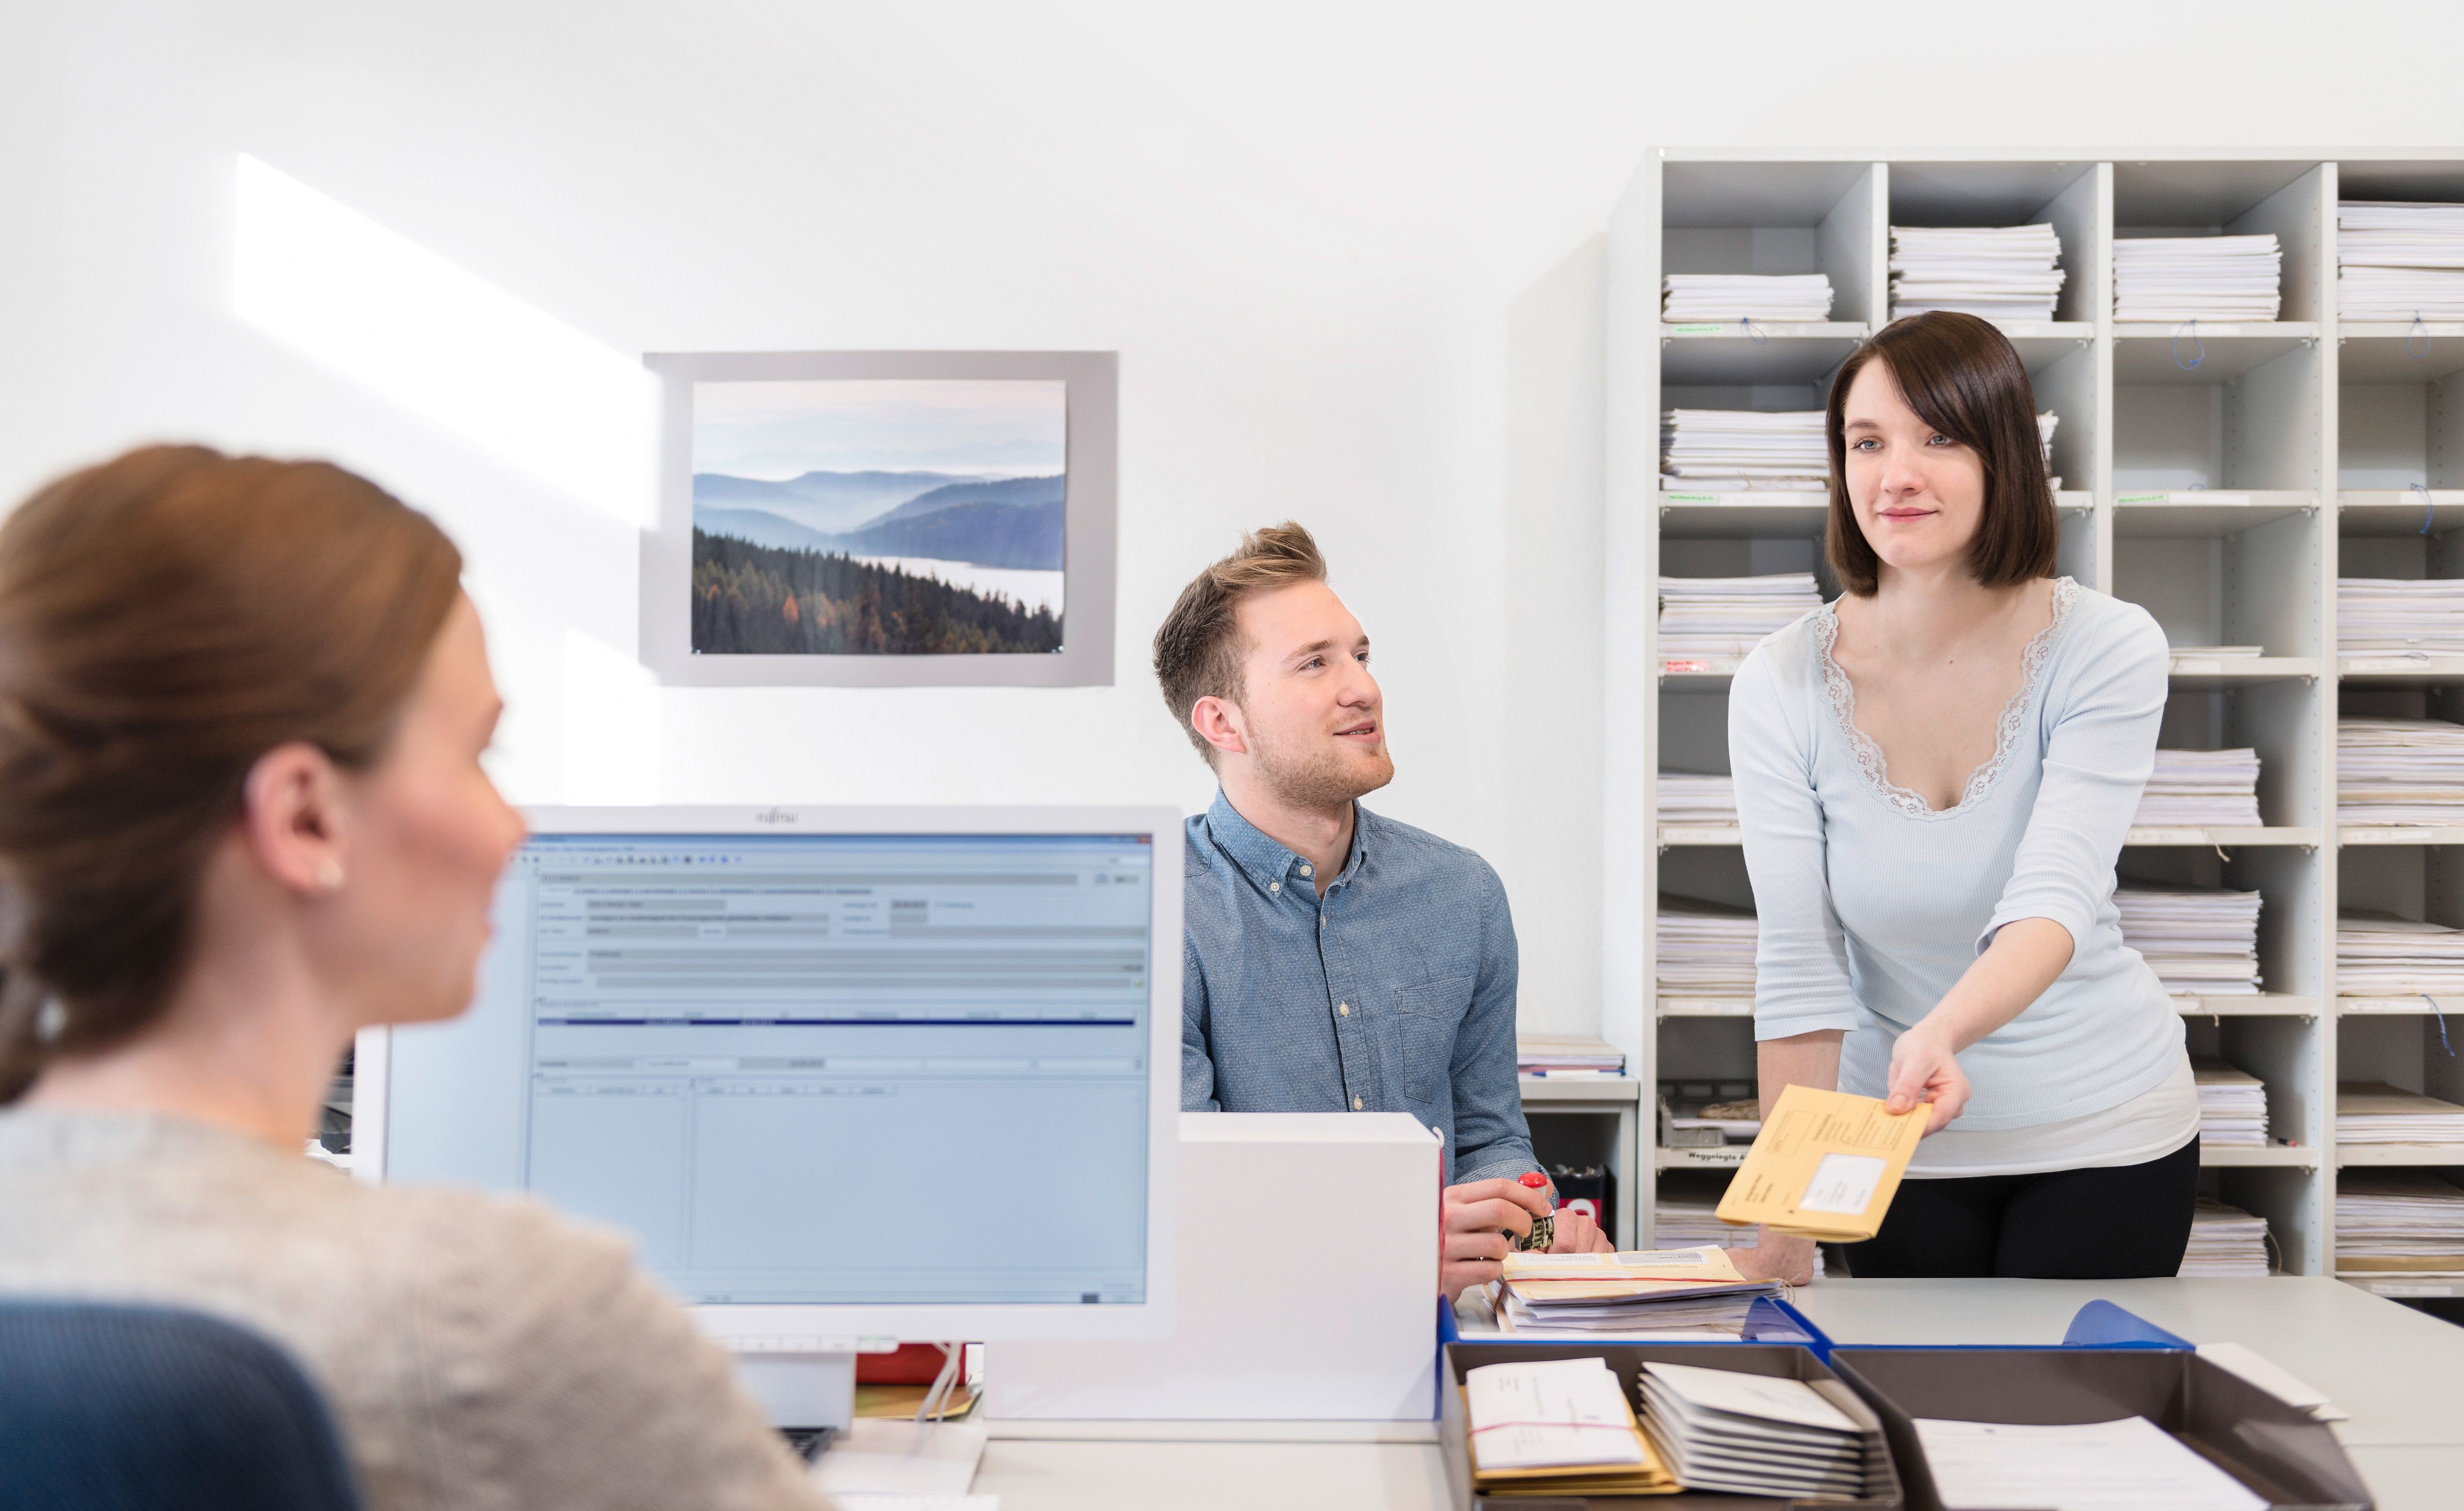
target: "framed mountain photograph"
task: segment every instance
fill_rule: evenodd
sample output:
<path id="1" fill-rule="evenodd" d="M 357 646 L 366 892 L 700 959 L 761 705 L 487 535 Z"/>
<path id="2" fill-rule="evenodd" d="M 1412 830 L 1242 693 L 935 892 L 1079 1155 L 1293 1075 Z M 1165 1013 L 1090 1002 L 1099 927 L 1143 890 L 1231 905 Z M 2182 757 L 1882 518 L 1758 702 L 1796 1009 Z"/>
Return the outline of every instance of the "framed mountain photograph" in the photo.
<path id="1" fill-rule="evenodd" d="M 1109 685 L 1112 679 L 1117 358 L 1111 353 L 914 353 L 679 354 L 649 359 L 664 388 L 659 525 L 645 538 L 642 659 L 666 682 L 689 685 Z"/>

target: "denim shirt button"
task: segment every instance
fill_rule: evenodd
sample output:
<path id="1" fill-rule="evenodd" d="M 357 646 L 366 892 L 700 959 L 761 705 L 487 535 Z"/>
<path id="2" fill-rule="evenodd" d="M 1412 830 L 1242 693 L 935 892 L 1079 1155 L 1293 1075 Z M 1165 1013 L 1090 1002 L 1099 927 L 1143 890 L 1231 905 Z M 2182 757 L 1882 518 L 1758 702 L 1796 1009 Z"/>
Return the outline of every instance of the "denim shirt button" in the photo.
<path id="1" fill-rule="evenodd" d="M 1281 886 L 1280 881 L 1272 881 L 1269 885 L 1269 888 L 1270 892 L 1280 893 Z"/>

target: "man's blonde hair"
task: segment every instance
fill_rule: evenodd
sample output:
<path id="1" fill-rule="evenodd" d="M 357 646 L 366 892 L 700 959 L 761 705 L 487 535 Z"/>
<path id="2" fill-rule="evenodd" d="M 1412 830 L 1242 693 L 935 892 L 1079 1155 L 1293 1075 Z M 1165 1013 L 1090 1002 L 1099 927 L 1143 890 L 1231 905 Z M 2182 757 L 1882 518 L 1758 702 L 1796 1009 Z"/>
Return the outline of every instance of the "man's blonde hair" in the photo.
<path id="1" fill-rule="evenodd" d="M 1244 691 L 1241 668 L 1244 651 L 1237 623 L 1238 603 L 1254 594 L 1301 582 L 1326 580 L 1327 565 L 1308 530 L 1288 521 L 1247 534 L 1237 550 L 1205 568 L 1185 587 L 1158 629 L 1154 642 L 1154 667 L 1165 701 L 1199 752 L 1214 765 L 1216 750 L 1196 731 L 1191 713 L 1198 699 L 1213 695 L 1239 704 Z"/>

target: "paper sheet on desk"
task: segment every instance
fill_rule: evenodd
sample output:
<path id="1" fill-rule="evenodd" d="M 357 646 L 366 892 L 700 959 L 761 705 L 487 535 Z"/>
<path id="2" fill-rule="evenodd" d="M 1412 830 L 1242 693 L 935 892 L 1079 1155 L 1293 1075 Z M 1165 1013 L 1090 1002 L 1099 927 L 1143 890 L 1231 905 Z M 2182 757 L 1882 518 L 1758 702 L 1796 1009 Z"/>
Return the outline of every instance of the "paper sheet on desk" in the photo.
<path id="1" fill-rule="evenodd" d="M 2348 1414 L 2330 1401 L 2324 1393 L 2242 1344 L 2229 1342 L 2197 1344 L 2196 1353 L 2320 1421 L 2348 1420 Z"/>
<path id="2" fill-rule="evenodd" d="M 832 1499 L 838 1511 L 1000 1511 L 1000 1496 L 986 1494 L 913 1494 L 893 1492 L 837 1492 Z"/>
<path id="3" fill-rule="evenodd" d="M 1777 1230 L 1830 1241 L 1855 1242 L 1875 1236 L 1926 1124 L 1923 1106 L 1900 1117 L 1886 1113 L 1883 1101 L 1792 1084 L 1784 1088 L 1716 1211 L 1720 1220 L 1733 1224 L 1761 1223 Z"/>
<path id="4" fill-rule="evenodd" d="M 1957 1511 L 2266 1511 L 2269 1502 L 2142 1416 L 2103 1423 L 2072 1425 L 2002 1424 L 1918 1418 L 1913 1422 L 1940 1500 Z"/>

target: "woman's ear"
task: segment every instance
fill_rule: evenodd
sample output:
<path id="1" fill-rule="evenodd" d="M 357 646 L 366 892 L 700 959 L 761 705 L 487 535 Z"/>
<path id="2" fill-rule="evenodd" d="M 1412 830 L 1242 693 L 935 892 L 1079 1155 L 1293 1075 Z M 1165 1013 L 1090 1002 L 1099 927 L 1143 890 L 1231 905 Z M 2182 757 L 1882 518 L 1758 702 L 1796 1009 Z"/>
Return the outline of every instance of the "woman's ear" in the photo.
<path id="1" fill-rule="evenodd" d="M 346 825 L 341 778 L 330 756 L 313 744 L 295 740 L 269 751 L 253 765 L 244 783 L 241 826 L 246 846 L 260 867 L 281 886 L 302 896 L 327 895 L 340 889 L 344 881 Z"/>

